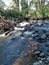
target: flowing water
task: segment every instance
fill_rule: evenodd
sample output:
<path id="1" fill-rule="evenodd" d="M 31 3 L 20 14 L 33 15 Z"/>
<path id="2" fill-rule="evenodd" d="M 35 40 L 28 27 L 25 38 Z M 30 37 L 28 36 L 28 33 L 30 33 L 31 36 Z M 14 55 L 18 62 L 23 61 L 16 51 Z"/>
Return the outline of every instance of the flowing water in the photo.
<path id="1" fill-rule="evenodd" d="M 1 59 L 0 60 L 1 64 L 0 65 L 12 65 L 12 64 L 15 60 L 17 58 L 21 55 L 19 54 L 26 49 L 29 43 L 29 39 L 27 42 L 27 39 L 23 37 L 19 37 L 21 36 L 11 39 L 7 39 L 0 42 L 0 53 Z"/>

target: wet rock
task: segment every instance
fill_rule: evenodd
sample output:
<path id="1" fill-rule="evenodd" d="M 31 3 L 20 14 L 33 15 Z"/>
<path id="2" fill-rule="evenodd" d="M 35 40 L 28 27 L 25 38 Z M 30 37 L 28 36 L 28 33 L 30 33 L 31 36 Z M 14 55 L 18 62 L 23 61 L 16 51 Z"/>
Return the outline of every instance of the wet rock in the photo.
<path id="1" fill-rule="evenodd" d="M 28 53 L 24 53 L 24 57 L 28 57 Z"/>
<path id="2" fill-rule="evenodd" d="M 49 62 L 49 57 L 47 57 L 47 62 Z"/>
<path id="3" fill-rule="evenodd" d="M 47 56 L 49 56 L 49 51 L 47 51 Z"/>
<path id="4" fill-rule="evenodd" d="M 43 62 L 47 65 L 48 65 L 48 62 L 47 61 Z"/>
<path id="5" fill-rule="evenodd" d="M 45 55 L 43 51 L 41 54 L 40 52 L 40 57 L 43 57 L 41 58 L 45 57 Z"/>
<path id="6" fill-rule="evenodd" d="M 25 36 L 31 36 L 32 34 L 32 32 L 28 31 L 27 31 L 22 34 Z"/>
<path id="7" fill-rule="evenodd" d="M 15 51 L 18 53 L 16 53 L 17 55 L 21 53 L 21 51 L 19 50 Z"/>
<path id="8" fill-rule="evenodd" d="M 39 61 L 42 65 L 42 61 L 40 60 Z"/>
<path id="9" fill-rule="evenodd" d="M 45 61 L 46 60 L 45 57 L 44 58 L 40 58 L 41 61 Z"/>
<path id="10" fill-rule="evenodd" d="M 32 42 L 33 39 L 30 35 L 29 40 L 31 40 Z"/>
<path id="11" fill-rule="evenodd" d="M 29 48 L 33 50 L 37 49 L 37 44 L 33 42 L 29 45 L 28 46 Z"/>
<path id="12" fill-rule="evenodd" d="M 40 36 L 36 33 L 37 34 L 32 34 L 32 37 L 37 38 Z"/>
<path id="13" fill-rule="evenodd" d="M 49 47 L 49 43 L 47 43 L 48 45 Z"/>
<path id="14" fill-rule="evenodd" d="M 40 51 L 34 51 L 36 52 L 33 54 L 38 55 L 40 54 Z"/>
<path id="15" fill-rule="evenodd" d="M 46 39 L 46 35 L 44 34 L 42 34 L 41 37 L 41 39 Z"/>
<path id="16" fill-rule="evenodd" d="M 34 63 L 32 64 L 34 65 L 41 65 L 40 62 L 36 62 Z"/>
<path id="17" fill-rule="evenodd" d="M 49 31 L 48 32 L 47 30 L 46 35 L 49 36 Z"/>
<path id="18" fill-rule="evenodd" d="M 20 28 L 22 27 L 14 27 L 14 30 L 19 31 L 23 31 L 24 29 L 24 27 Z"/>
<path id="19" fill-rule="evenodd" d="M 44 45 L 47 47 L 49 47 L 49 42 Z"/>
<path id="20" fill-rule="evenodd" d="M 28 22 L 24 21 L 18 24 L 23 27 L 29 24 Z"/>

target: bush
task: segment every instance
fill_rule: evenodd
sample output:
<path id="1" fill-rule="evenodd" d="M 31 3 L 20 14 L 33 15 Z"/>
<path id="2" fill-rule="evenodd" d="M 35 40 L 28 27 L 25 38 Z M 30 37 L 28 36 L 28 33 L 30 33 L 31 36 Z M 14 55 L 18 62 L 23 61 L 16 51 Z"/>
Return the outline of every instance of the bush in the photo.
<path id="1" fill-rule="evenodd" d="M 20 19 L 25 18 L 28 12 L 27 13 L 28 10 L 27 9 L 20 12 L 21 11 L 13 10 L 8 10 L 0 9 L 0 13 L 1 15 L 6 17 L 7 18 L 12 18 L 16 19 L 19 18 Z"/>

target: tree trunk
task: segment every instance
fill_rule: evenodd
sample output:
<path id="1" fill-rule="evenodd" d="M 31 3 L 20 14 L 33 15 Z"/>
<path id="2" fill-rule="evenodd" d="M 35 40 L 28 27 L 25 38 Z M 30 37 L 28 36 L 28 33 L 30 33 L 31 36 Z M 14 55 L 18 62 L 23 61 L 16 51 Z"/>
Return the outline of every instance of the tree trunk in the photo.
<path id="1" fill-rule="evenodd" d="M 19 11 L 22 11 L 21 0 L 19 0 Z"/>

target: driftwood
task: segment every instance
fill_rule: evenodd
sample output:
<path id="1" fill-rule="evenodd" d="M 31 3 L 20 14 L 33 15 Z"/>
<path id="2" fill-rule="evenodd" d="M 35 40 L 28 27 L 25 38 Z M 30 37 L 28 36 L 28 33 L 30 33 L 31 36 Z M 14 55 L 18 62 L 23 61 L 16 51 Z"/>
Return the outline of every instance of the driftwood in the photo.
<path id="1" fill-rule="evenodd" d="M 9 21 L 5 20 L 0 14 L 0 31 L 3 31 L 3 33 L 9 31 L 13 30 L 14 28 L 13 23 L 12 25 L 12 21 L 8 20 Z"/>
<path id="2" fill-rule="evenodd" d="M 0 14 L 0 19 L 2 19 L 2 22 L 6 22 L 6 21 Z"/>

